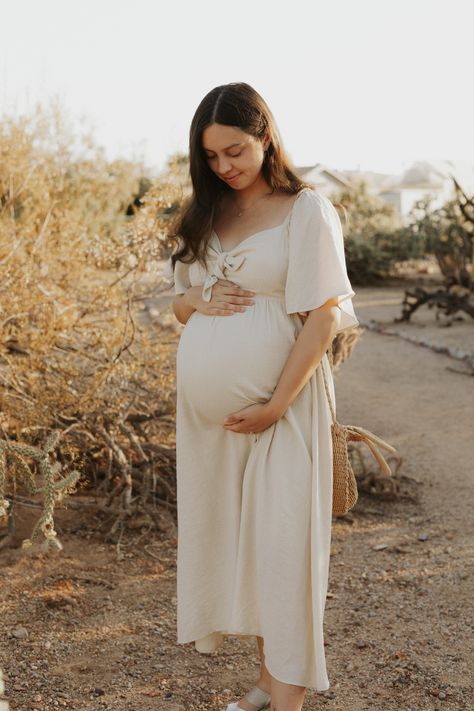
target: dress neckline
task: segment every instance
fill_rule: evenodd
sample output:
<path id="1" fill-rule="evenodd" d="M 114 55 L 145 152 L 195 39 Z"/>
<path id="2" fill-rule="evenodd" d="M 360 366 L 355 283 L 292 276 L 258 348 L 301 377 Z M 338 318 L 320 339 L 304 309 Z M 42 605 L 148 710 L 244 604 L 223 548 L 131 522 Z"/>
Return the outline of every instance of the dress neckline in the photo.
<path id="1" fill-rule="evenodd" d="M 224 250 L 222 246 L 218 235 L 214 228 L 212 229 L 212 233 L 215 237 L 219 246 L 220 251 L 223 253 L 230 253 L 237 249 L 243 244 L 257 236 L 274 230 L 283 228 L 286 223 L 290 218 L 294 208 L 300 197 L 304 193 L 311 188 L 303 188 L 299 193 L 293 203 L 283 222 L 280 224 L 273 227 L 260 230 L 250 235 L 242 240 L 236 245 L 229 249 Z"/>

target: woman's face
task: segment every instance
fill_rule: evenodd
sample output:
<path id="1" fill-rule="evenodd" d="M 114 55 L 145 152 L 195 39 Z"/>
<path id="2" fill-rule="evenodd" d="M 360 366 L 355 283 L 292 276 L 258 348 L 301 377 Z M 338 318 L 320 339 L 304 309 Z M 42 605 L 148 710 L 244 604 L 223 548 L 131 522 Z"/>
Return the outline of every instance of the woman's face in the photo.
<path id="1" fill-rule="evenodd" d="M 202 146 L 210 169 L 222 180 L 235 189 L 239 190 L 248 187 L 259 177 L 264 157 L 264 151 L 268 145 L 268 139 L 263 143 L 241 129 L 237 127 L 213 123 L 204 130 L 202 136 Z"/>

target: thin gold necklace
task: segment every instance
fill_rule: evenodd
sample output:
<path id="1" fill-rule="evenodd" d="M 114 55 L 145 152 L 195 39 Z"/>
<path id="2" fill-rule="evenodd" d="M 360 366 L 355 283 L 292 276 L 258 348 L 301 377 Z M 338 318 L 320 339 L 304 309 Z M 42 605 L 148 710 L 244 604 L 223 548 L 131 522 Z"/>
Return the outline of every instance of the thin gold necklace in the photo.
<path id="1" fill-rule="evenodd" d="M 267 197 L 273 193 L 265 193 L 262 195 L 255 201 L 250 205 L 244 208 L 239 209 L 238 207 L 237 212 L 235 212 L 236 216 L 240 217 L 243 213 L 252 207 L 258 202 L 265 197 Z"/>

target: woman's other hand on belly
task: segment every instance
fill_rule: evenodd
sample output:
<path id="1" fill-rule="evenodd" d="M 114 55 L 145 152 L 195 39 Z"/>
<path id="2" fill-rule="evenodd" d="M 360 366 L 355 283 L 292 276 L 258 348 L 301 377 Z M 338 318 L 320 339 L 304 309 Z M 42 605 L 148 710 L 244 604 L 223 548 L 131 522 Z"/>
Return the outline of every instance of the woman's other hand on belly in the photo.
<path id="1" fill-rule="evenodd" d="M 279 412 L 269 401 L 265 403 L 258 403 L 247 406 L 235 412 L 229 414 L 224 420 L 223 425 L 224 429 L 245 434 L 262 432 L 269 427 L 281 417 L 283 413 Z"/>

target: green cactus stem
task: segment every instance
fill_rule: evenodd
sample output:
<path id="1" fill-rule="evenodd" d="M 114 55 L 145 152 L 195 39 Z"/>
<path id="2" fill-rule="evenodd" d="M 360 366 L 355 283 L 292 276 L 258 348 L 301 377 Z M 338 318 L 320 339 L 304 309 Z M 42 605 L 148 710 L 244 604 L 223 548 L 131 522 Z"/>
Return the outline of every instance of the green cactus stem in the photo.
<path id="1" fill-rule="evenodd" d="M 30 494 L 43 494 L 43 507 L 41 515 L 33 529 L 29 538 L 22 541 L 22 548 L 30 548 L 36 538 L 41 532 L 44 538 L 42 549 L 46 552 L 51 545 L 58 549 L 62 549 L 62 545 L 57 538 L 57 533 L 54 528 L 54 509 L 57 502 L 61 501 L 65 494 L 73 491 L 81 473 L 75 469 L 61 478 L 61 466 L 59 462 L 52 463 L 49 456 L 57 445 L 61 432 L 55 429 L 47 438 L 43 448 L 4 440 L 0 440 L 0 517 L 7 515 L 9 503 L 5 496 L 5 489 L 8 472 L 8 464 L 9 458 L 16 463 L 16 470 L 21 476 Z M 23 457 L 28 457 L 36 461 L 42 482 L 42 486 L 37 486 L 33 472 Z"/>

